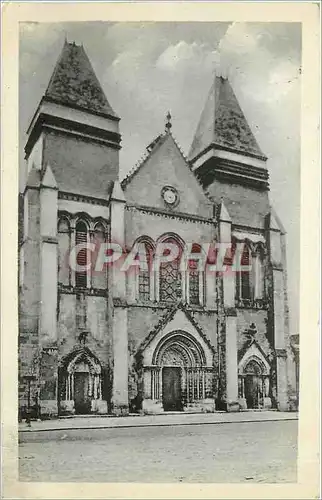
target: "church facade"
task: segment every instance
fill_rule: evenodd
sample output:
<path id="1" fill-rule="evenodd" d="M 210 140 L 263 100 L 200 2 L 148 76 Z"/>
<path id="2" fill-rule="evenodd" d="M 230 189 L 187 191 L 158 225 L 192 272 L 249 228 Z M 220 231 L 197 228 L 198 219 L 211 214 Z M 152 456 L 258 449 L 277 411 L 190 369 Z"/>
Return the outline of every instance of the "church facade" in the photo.
<path id="1" fill-rule="evenodd" d="M 122 415 L 131 412 L 156 413 L 169 411 L 208 412 L 219 410 L 268 409 L 293 410 L 296 399 L 295 366 L 289 335 L 285 254 L 285 231 L 269 202 L 267 159 L 260 149 L 228 80 L 215 77 L 197 126 L 188 157 L 183 154 L 173 135 L 170 113 L 166 118 L 165 130 L 147 147 L 145 154 L 124 179 L 119 179 L 120 120 L 107 100 L 82 46 L 66 42 L 49 83 L 31 122 L 25 147 L 27 179 L 24 191 L 20 196 L 19 277 L 19 406 L 22 412 L 37 402 L 42 415 L 50 416 L 93 413 Z M 241 270 L 234 265 L 237 261 L 248 271 Z"/>

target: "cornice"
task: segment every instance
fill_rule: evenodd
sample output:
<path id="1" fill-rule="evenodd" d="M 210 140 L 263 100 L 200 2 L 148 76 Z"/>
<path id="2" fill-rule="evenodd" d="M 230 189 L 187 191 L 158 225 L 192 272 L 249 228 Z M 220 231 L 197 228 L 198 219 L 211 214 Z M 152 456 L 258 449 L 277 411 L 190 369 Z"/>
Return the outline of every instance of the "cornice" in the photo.
<path id="1" fill-rule="evenodd" d="M 87 296 L 94 296 L 107 298 L 108 291 L 107 289 L 85 288 L 80 288 L 68 285 L 64 285 L 60 283 L 58 283 L 58 293 L 63 294 L 72 295 L 83 294 Z"/>
<path id="2" fill-rule="evenodd" d="M 78 202 L 101 206 L 109 206 L 110 202 L 110 200 L 105 200 L 85 195 L 83 195 L 61 191 L 59 191 L 58 194 L 58 199 L 68 200 L 72 201 L 76 201 Z"/>
<path id="3" fill-rule="evenodd" d="M 191 214 L 186 214 L 181 212 L 177 212 L 173 211 L 171 212 L 157 208 L 148 206 L 136 205 L 132 204 L 128 204 L 124 207 L 127 211 L 144 213 L 150 215 L 155 215 L 155 216 L 173 220 L 176 219 L 183 220 L 188 222 L 201 223 L 213 226 L 216 226 L 216 223 L 214 219 L 209 219 L 204 217 Z"/>
<path id="4" fill-rule="evenodd" d="M 40 113 L 32 127 L 25 148 L 25 156 L 27 159 L 34 145 L 42 131 L 45 130 L 66 134 L 77 137 L 81 137 L 85 140 L 92 141 L 107 145 L 115 149 L 120 149 L 121 137 L 119 133 L 107 130 L 94 126 L 45 113 Z"/>

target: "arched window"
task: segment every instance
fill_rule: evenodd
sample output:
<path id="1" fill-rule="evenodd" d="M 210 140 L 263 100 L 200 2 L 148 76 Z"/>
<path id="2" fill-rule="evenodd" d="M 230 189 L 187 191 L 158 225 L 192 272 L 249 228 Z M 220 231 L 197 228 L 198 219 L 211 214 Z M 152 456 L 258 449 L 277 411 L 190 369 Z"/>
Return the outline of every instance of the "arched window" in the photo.
<path id="1" fill-rule="evenodd" d="M 195 254 L 197 257 L 189 259 L 188 264 L 188 276 L 189 298 L 189 303 L 192 305 L 202 305 L 203 301 L 204 293 L 204 274 L 203 267 L 200 268 L 200 259 L 202 250 L 200 245 L 193 244 L 191 252 L 192 256 Z"/>
<path id="2" fill-rule="evenodd" d="M 162 241 L 165 243 L 169 243 L 177 246 L 179 250 L 178 257 L 175 259 L 168 262 L 161 262 L 159 272 L 159 297 L 160 301 L 165 302 L 176 302 L 182 298 L 183 283 L 182 278 L 182 274 L 180 270 L 180 265 L 182 254 L 182 248 L 177 241 L 173 238 L 169 238 Z M 170 252 L 165 251 L 165 255 Z"/>
<path id="3" fill-rule="evenodd" d="M 148 301 L 153 300 L 153 272 L 152 268 L 153 256 L 153 247 L 149 243 L 143 242 L 138 243 L 138 250 L 141 264 L 138 269 L 138 296 L 140 301 Z"/>
<path id="4" fill-rule="evenodd" d="M 84 221 L 80 220 L 76 223 L 76 228 L 75 241 L 76 245 L 84 245 L 88 243 L 88 228 Z M 79 269 L 81 270 L 76 270 L 75 277 L 75 283 L 76 287 L 81 288 L 87 288 L 88 271 L 84 269 Z M 88 257 L 88 252 L 85 246 L 84 248 L 79 249 L 81 250 L 77 254 L 76 262 L 77 266 L 82 266 L 83 268 L 87 265 L 89 260 Z"/>
<path id="5" fill-rule="evenodd" d="M 265 298 L 265 275 L 264 256 L 264 252 L 262 247 L 258 247 L 253 258 L 254 280 L 254 298 L 260 300 Z"/>
<path id="6" fill-rule="evenodd" d="M 107 241 L 106 229 L 102 223 L 97 223 L 94 228 L 93 239 L 93 243 L 95 244 L 94 257 L 96 265 L 96 259 L 100 250 L 101 245 Z M 94 269 L 92 271 L 92 287 L 99 289 L 106 289 L 107 285 L 107 269 L 105 264 L 102 269 L 98 268 L 93 264 Z"/>
<path id="7" fill-rule="evenodd" d="M 65 218 L 60 218 L 58 225 L 58 281 L 62 284 L 68 286 L 70 283 L 70 269 L 69 264 L 70 242 L 70 226 L 69 221 Z"/>
<path id="8" fill-rule="evenodd" d="M 236 296 L 237 300 L 245 301 L 249 301 L 253 299 L 253 291 L 251 274 L 250 270 L 238 270 L 236 274 Z M 243 247 L 243 250 L 240 258 L 240 262 L 241 266 L 247 266 L 251 268 L 252 264 L 252 259 L 251 250 L 246 242 Z"/>

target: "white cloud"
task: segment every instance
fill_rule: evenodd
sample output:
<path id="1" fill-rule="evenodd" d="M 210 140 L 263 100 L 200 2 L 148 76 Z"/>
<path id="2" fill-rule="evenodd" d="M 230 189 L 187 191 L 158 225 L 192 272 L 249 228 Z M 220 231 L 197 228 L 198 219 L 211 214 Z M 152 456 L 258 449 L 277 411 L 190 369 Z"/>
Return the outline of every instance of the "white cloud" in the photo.
<path id="1" fill-rule="evenodd" d="M 208 45 L 195 42 L 189 44 L 183 40 L 180 40 L 177 44 L 169 46 L 158 58 L 156 62 L 156 67 L 161 70 L 170 71 L 183 71 L 192 70 L 201 67 L 203 72 L 209 71 L 215 65 L 218 60 L 218 54 L 216 50 L 211 50 Z"/>
<path id="2" fill-rule="evenodd" d="M 219 44 L 219 51 L 226 54 L 231 53 L 235 55 L 248 54 L 253 51 L 257 48 L 257 36 L 251 33 L 247 24 L 234 22 L 228 28 L 225 35 L 221 40 Z"/>

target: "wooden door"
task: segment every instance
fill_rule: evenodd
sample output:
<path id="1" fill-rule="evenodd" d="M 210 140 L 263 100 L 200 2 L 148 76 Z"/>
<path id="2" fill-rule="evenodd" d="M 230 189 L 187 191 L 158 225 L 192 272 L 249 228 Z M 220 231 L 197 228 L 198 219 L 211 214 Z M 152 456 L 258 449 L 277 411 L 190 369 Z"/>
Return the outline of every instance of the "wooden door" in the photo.
<path id="1" fill-rule="evenodd" d="M 86 414 L 90 413 L 91 409 L 91 403 L 90 399 L 88 395 L 89 375 L 88 373 L 76 372 L 74 375 L 74 391 L 75 413 L 78 414 Z"/>
<path id="2" fill-rule="evenodd" d="M 181 371 L 180 367 L 164 367 L 162 371 L 162 391 L 163 407 L 165 411 L 182 411 L 181 390 Z"/>
<path id="3" fill-rule="evenodd" d="M 255 375 L 247 375 L 245 378 L 245 397 L 248 409 L 254 409 L 259 408 L 259 379 L 260 378 Z"/>

